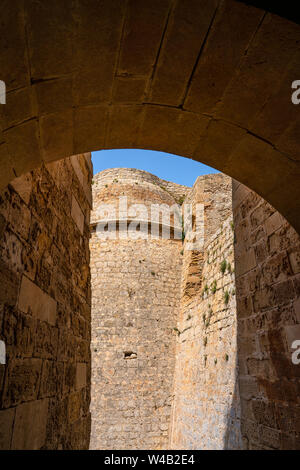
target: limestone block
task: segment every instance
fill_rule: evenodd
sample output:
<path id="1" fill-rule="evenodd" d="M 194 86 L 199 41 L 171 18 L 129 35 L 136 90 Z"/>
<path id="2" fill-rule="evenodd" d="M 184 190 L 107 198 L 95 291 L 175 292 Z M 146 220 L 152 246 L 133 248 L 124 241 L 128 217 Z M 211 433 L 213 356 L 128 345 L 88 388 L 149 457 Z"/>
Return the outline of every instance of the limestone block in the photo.
<path id="1" fill-rule="evenodd" d="M 43 159 L 47 162 L 55 161 L 63 157 L 68 157 L 73 154 L 73 110 L 66 110 L 59 113 L 48 114 L 40 118 L 40 128 L 42 148 L 42 153 Z"/>
<path id="2" fill-rule="evenodd" d="M 29 203 L 31 191 L 32 191 L 32 177 L 30 173 L 28 174 L 29 173 L 26 174 L 14 179 L 11 183 L 11 184 L 15 190 L 20 196 L 24 201 L 27 205 Z"/>
<path id="3" fill-rule="evenodd" d="M 253 7 L 237 2 L 227 1 L 220 5 L 214 20 L 213 24 L 196 68 L 187 97 L 185 108 L 197 112 L 211 113 L 218 101 L 221 101 L 222 96 L 234 74 L 234 72 L 238 66 L 241 56 L 244 52 L 262 17 L 263 12 Z M 200 8 L 203 2 L 198 2 Z"/>
<path id="4" fill-rule="evenodd" d="M 296 274 L 300 272 L 300 254 L 299 249 L 296 251 L 294 251 L 289 254 L 289 258 L 292 269 L 294 274 Z"/>
<path id="5" fill-rule="evenodd" d="M 41 165 L 42 159 L 40 153 L 38 124 L 37 120 L 31 120 L 29 121 L 9 129 L 5 131 L 5 136 L 9 152 L 15 173 L 15 176 L 19 176 Z"/>
<path id="6" fill-rule="evenodd" d="M 87 176 L 83 171 L 81 160 L 82 160 L 83 155 L 75 155 L 70 158 L 71 163 L 80 183 L 82 186 L 83 190 L 90 205 L 91 208 L 92 206 L 92 197 L 90 185 Z"/>
<path id="7" fill-rule="evenodd" d="M 0 107 L 0 118 L 2 122 L 2 129 L 7 129 L 32 118 L 36 115 L 36 111 L 35 111 L 33 95 L 31 86 L 24 88 L 7 93 L 6 100 L 6 105 Z"/>
<path id="8" fill-rule="evenodd" d="M 3 11 L 6 11 L 5 20 L 1 23 L 0 30 L 1 37 L 6 38 L 1 42 L 0 49 L 0 59 L 1 79 L 5 81 L 8 90 L 22 88 L 28 85 L 30 80 L 30 74 L 28 66 L 28 57 L 26 49 L 26 38 L 24 16 L 22 5 L 16 0 L 5 0 L 2 4 Z"/>
<path id="9" fill-rule="evenodd" d="M 46 321 L 52 325 L 56 324 L 57 303 L 54 299 L 44 292 L 35 284 L 31 281 L 25 276 L 23 276 L 21 284 L 19 297 L 18 302 L 18 307 L 22 312 L 26 313 L 31 312 L 31 314 L 43 321 Z"/>
<path id="10" fill-rule="evenodd" d="M 97 150 L 105 147 L 105 134 L 107 119 L 107 115 L 108 111 L 106 105 L 95 105 L 97 106 L 84 107 L 80 107 L 75 110 L 74 117 L 74 150 L 77 154 L 83 152 Z"/>
<path id="11" fill-rule="evenodd" d="M 113 103 L 127 103 L 125 104 L 134 103 L 141 103 L 144 99 L 144 95 L 146 87 L 146 78 L 128 78 L 123 76 L 114 78 L 113 99 L 112 97 Z"/>
<path id="12" fill-rule="evenodd" d="M 171 2 L 168 0 L 148 0 L 142 3 L 134 0 L 130 0 L 128 7 L 127 19 L 126 19 L 119 61 L 118 74 L 123 74 L 138 75 L 142 76 L 150 74 L 156 58 L 156 52 L 159 48 L 160 43 L 167 18 Z"/>
<path id="13" fill-rule="evenodd" d="M 15 305 L 17 300 L 18 292 L 18 288 L 20 281 L 20 279 L 18 275 L 12 271 L 6 268 L 3 263 L 0 263 L 0 276 L 1 280 L 0 287 L 0 298 L 4 299 L 8 305 Z"/>
<path id="14" fill-rule="evenodd" d="M 68 403 L 68 419 L 70 423 L 74 423 L 76 421 L 80 418 L 81 406 L 81 397 L 80 392 L 75 392 L 77 393 L 73 393 L 69 396 Z"/>
<path id="15" fill-rule="evenodd" d="M 225 120 L 234 121 L 243 127 L 248 128 L 249 124 L 272 94 L 273 89 L 279 84 L 282 78 L 282 72 L 288 65 L 297 49 L 297 43 L 300 34 L 296 24 L 291 22 L 287 22 L 278 16 L 274 15 L 266 15 L 260 27 L 256 33 L 255 40 L 250 43 L 247 52 L 243 57 L 218 107 L 217 115 Z M 271 35 L 274 39 L 271 43 L 269 39 Z M 263 74 L 265 80 L 259 80 Z M 263 137 L 263 129 L 260 130 Z M 242 82 L 243 86 L 239 86 Z"/>
<path id="16" fill-rule="evenodd" d="M 24 401 L 28 401 L 37 399 L 38 390 L 38 386 L 40 378 L 42 360 L 29 358 L 27 359 L 16 359 L 9 361 L 7 377 L 4 384 L 4 389 L 2 402 L 4 407 L 7 408 L 18 404 Z"/>
<path id="17" fill-rule="evenodd" d="M 86 386 L 87 374 L 87 367 L 85 363 L 77 363 L 76 370 L 76 389 L 78 390 L 83 388 Z"/>
<path id="18" fill-rule="evenodd" d="M 26 3 L 25 8 L 25 14 L 27 19 L 28 35 L 28 40 L 31 68 L 31 75 L 32 79 L 42 79 L 56 77 L 70 73 L 73 67 L 72 57 L 73 49 L 72 45 L 73 35 L 73 24 L 72 9 L 65 3 L 55 0 L 51 5 L 41 4 L 33 2 Z M 63 19 L 62 24 L 58 19 Z"/>
<path id="19" fill-rule="evenodd" d="M 283 217 L 277 212 L 274 212 L 265 222 L 265 226 L 266 234 L 269 236 L 283 225 L 284 221 Z"/>
<path id="20" fill-rule="evenodd" d="M 3 450 L 10 450 L 12 437 L 14 418 L 15 420 L 15 414 L 16 408 L 13 408 L 9 409 L 0 411 L 0 449 Z"/>
<path id="21" fill-rule="evenodd" d="M 47 80 L 36 83 L 33 87 L 36 97 L 37 102 L 38 110 L 41 116 L 46 114 L 50 114 L 72 108 L 73 100 L 72 91 L 73 81 L 71 77 L 64 77 L 60 78 L 47 81 Z"/>
<path id="22" fill-rule="evenodd" d="M 9 150 L 7 144 L 1 142 L 0 147 L 0 190 L 6 187 L 7 183 L 15 178 L 15 173 L 13 169 L 13 166 L 12 161 L 10 157 Z"/>
<path id="23" fill-rule="evenodd" d="M 299 341 L 300 343 L 300 325 L 287 325 L 286 327 L 285 325 L 285 330 L 287 345 L 288 351 L 295 351 L 295 347 L 293 350 L 291 347 L 294 341 Z"/>
<path id="24" fill-rule="evenodd" d="M 201 135 L 205 133 L 208 124 L 210 120 L 207 116 L 197 115 L 187 112 L 182 115 L 178 109 L 168 107 L 147 105 L 145 116 L 137 143 L 140 148 L 157 149 L 158 144 L 162 151 L 189 156 L 193 156 L 197 144 L 200 139 Z M 184 148 L 181 146 L 184 139 Z"/>
<path id="25" fill-rule="evenodd" d="M 125 7 L 125 3 L 121 0 L 117 0 L 112 3 L 108 0 L 99 2 L 95 1 L 89 2 L 87 7 L 86 0 L 81 0 L 75 4 L 74 13 L 76 17 L 76 28 L 74 32 L 74 36 L 77 44 L 73 52 L 77 72 L 74 77 L 73 92 L 75 105 L 79 106 L 92 105 L 110 101 L 112 88 L 120 44 L 124 19 Z M 89 30 L 89 34 L 85 33 Z"/>
<path id="26" fill-rule="evenodd" d="M 12 449 L 17 450 L 21 449 L 24 450 L 37 450 L 42 448 L 45 443 L 46 435 L 46 429 L 48 410 L 48 399 L 40 400 L 21 404 L 16 408 L 16 412 L 12 442 Z"/>
<path id="27" fill-rule="evenodd" d="M 84 215 L 76 199 L 73 194 L 72 201 L 71 215 L 77 227 L 81 234 L 83 234 L 84 226 Z"/>
<path id="28" fill-rule="evenodd" d="M 164 46 L 159 57 L 149 97 L 150 102 L 161 103 L 177 106 L 181 104 L 185 96 L 185 92 L 195 63 L 196 63 L 200 45 L 203 44 L 211 21 L 217 5 L 217 1 L 213 1 L 208 3 L 204 1 L 196 1 L 184 0 L 176 5 L 170 16 L 166 33 L 164 40 Z"/>

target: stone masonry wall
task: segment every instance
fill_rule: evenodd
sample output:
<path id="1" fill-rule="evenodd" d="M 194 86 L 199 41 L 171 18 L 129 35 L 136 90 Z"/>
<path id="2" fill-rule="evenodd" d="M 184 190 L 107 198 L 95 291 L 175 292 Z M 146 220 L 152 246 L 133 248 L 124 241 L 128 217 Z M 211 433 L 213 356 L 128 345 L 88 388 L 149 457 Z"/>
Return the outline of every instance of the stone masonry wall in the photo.
<path id="1" fill-rule="evenodd" d="M 237 449 L 241 447 L 240 430 L 240 403 L 236 397 L 237 361 L 237 333 L 234 265 L 234 239 L 231 204 L 231 180 L 223 175 L 209 175 L 196 181 L 192 192 L 186 199 L 205 203 L 205 246 L 203 252 L 184 252 L 184 266 L 182 278 L 182 295 L 178 331 L 174 393 L 175 397 L 172 415 L 172 432 L 170 438 L 170 447 L 174 449 Z"/>
<path id="2" fill-rule="evenodd" d="M 238 336 L 238 357 L 240 372 L 240 386 L 243 441 L 245 449 L 300 449 L 300 365 L 292 363 L 292 353 L 296 351 L 290 347 L 294 340 L 300 340 L 300 237 L 281 215 L 264 200 L 241 184 L 233 182 L 233 209 L 236 241 L 235 248 Z"/>
<path id="3" fill-rule="evenodd" d="M 100 240 L 94 229 L 91 240 L 92 312 L 92 397 L 91 406 L 92 422 L 91 449 L 167 449 L 168 442 L 175 360 L 176 329 L 180 296 L 182 257 L 182 241 L 171 239 L 121 239 L 121 232 L 117 233 L 117 240 Z M 97 210 L 102 203 L 113 204 L 118 208 L 118 198 L 126 195 L 129 205 L 143 203 L 149 210 L 151 203 L 173 205 L 187 188 L 169 182 L 167 190 L 163 181 L 149 173 L 132 169 L 114 169 L 104 171 L 95 176 L 93 182 L 93 195 L 94 203 L 92 219 L 93 225 L 99 220 Z M 171 192 L 173 187 L 175 198 Z"/>
<path id="4" fill-rule="evenodd" d="M 72 157 L 58 163 L 52 163 L 14 180 L 0 195 L 0 340 L 6 344 L 6 364 L 0 364 L 0 449 L 88 449 L 90 422 L 89 412 L 90 390 L 90 284 L 89 261 L 89 219 L 91 203 L 90 185 L 92 173 L 90 154 Z"/>

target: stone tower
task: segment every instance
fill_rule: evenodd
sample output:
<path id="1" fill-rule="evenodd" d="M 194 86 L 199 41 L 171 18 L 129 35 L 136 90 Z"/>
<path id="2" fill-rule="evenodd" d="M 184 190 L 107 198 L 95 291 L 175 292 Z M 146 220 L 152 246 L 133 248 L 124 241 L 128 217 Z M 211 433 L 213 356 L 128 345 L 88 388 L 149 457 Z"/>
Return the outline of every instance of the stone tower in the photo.
<path id="1" fill-rule="evenodd" d="M 189 189 L 185 187 L 163 181 L 151 174 L 133 169 L 115 169 L 104 171 L 95 176 L 93 187 L 94 203 L 92 219 L 91 251 L 92 301 L 92 399 L 91 407 L 92 419 L 91 449 L 109 448 L 120 449 L 167 448 L 168 442 L 175 360 L 176 332 L 177 320 L 179 312 L 182 259 L 182 240 L 172 238 L 164 239 L 160 236 L 156 239 L 148 238 L 148 226 L 144 221 L 150 218 L 150 204 L 163 204 L 171 206 L 182 199 Z M 140 213 L 141 229 L 138 239 L 124 238 L 124 231 L 119 220 L 116 221 L 117 239 L 99 239 L 96 229 L 99 218 L 99 210 L 104 204 L 119 208 L 119 197 L 127 197 L 129 213 L 125 221 L 125 231 L 133 209 L 140 210 L 139 204 L 144 204 L 149 214 Z M 112 213 L 107 218 L 113 221 L 120 216 Z"/>

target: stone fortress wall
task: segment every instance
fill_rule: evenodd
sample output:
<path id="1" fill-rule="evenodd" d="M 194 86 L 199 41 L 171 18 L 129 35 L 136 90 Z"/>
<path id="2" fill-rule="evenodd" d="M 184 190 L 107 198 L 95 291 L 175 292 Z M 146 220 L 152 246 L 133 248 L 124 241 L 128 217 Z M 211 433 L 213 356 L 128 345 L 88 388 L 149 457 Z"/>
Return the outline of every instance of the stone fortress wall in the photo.
<path id="1" fill-rule="evenodd" d="M 168 444 L 175 361 L 176 329 L 179 311 L 182 256 L 182 239 L 121 239 L 123 233 L 119 229 L 116 240 L 100 240 L 97 233 L 93 230 L 90 244 L 91 252 L 92 305 L 92 399 L 91 406 L 92 420 L 91 449 L 165 449 Z M 104 202 L 118 207 L 119 197 L 126 195 L 129 209 L 132 204 L 144 203 L 150 211 L 150 205 L 155 203 L 170 206 L 189 189 L 169 182 L 166 190 L 165 182 L 146 172 L 129 169 L 104 170 L 93 178 L 93 205 L 92 223 L 99 221 L 98 207 Z M 142 220 L 147 216 L 141 214 Z"/>
<path id="2" fill-rule="evenodd" d="M 279 449 L 284 450 L 300 448 L 300 364 L 292 362 L 292 356 L 296 349 L 292 348 L 293 342 L 300 340 L 300 237 L 290 224 L 267 202 L 242 184 L 233 180 L 233 211 L 235 234 L 235 248 L 238 352 L 240 397 L 241 403 L 241 429 L 244 449 Z"/>
<path id="3" fill-rule="evenodd" d="M 163 449 L 178 445 L 196 448 L 204 437 L 195 431 L 197 425 L 205 429 L 203 422 L 206 413 L 214 413 L 219 419 L 210 418 L 218 435 L 208 443 L 206 447 L 222 447 L 225 424 L 231 403 L 230 391 L 235 384 L 236 358 L 233 240 L 231 198 L 231 179 L 221 174 L 198 177 L 193 189 L 164 181 L 146 172 L 132 169 L 111 169 L 99 173 L 93 180 L 93 212 L 91 220 L 94 226 L 99 220 L 96 209 L 104 203 L 115 203 L 120 196 L 126 195 L 129 204 L 144 203 L 149 210 L 152 203 L 172 205 L 176 203 L 204 204 L 204 229 L 205 243 L 213 254 L 210 260 L 205 257 L 205 250 L 197 251 L 186 250 L 186 241 L 168 239 L 150 240 L 100 240 L 94 229 L 91 240 L 92 310 L 92 432 L 91 447 L 116 449 L 145 448 Z M 204 274 L 210 286 L 217 280 L 217 292 L 209 298 L 209 293 L 202 294 Z M 183 383 L 190 377 L 191 367 L 198 380 L 191 380 L 189 390 Z M 195 415 L 185 400 L 190 400 L 198 411 L 198 424 Z M 226 272 L 220 275 L 220 264 L 224 257 L 227 261 Z M 216 389 L 217 377 L 220 382 L 215 400 L 211 402 L 212 391 Z M 203 327 L 203 311 L 212 325 Z M 225 304 L 223 296 L 230 290 L 230 301 Z M 207 364 L 203 363 L 207 351 L 211 351 Z M 187 427 L 192 427 L 194 435 L 192 440 Z M 224 231 L 216 231 L 225 220 Z M 206 370 L 207 374 L 205 389 L 202 385 Z M 107 218 L 112 220 L 116 217 L 110 213 Z M 203 346 L 204 339 L 208 337 L 208 344 Z M 217 357 L 219 364 L 213 364 Z"/>
<path id="4" fill-rule="evenodd" d="M 192 251 L 184 251 L 184 263 L 182 277 L 182 291 L 178 329 L 178 337 L 174 383 L 174 406 L 172 416 L 172 432 L 170 436 L 170 447 L 174 449 L 241 449 L 240 424 L 240 402 L 234 399 L 236 390 L 237 372 L 237 320 L 234 263 L 234 239 L 231 190 L 231 179 L 221 174 L 216 174 L 198 178 L 188 199 L 194 202 L 204 202 L 205 208 L 204 248 L 202 252 Z"/>
<path id="5" fill-rule="evenodd" d="M 0 195 L 0 339 L 6 346 L 6 359 L 0 363 L 0 449 L 87 449 L 89 445 L 90 423 L 89 405 L 90 401 L 90 304 L 89 233 L 92 167 L 90 153 L 62 160 L 58 163 L 51 163 L 14 180 Z"/>
<path id="6" fill-rule="evenodd" d="M 87 449 L 90 441 L 90 352 L 91 330 L 93 366 L 91 411 L 93 416 L 91 448 L 189 448 L 298 449 L 300 441 L 299 365 L 292 362 L 292 343 L 300 338 L 300 299 L 299 235 L 267 202 L 241 184 L 233 181 L 233 193 L 231 197 L 231 180 L 223 175 L 200 176 L 192 189 L 164 181 L 145 172 L 134 170 L 107 170 L 95 178 L 93 187 L 96 206 L 128 195 L 129 203 L 155 202 L 171 205 L 175 202 L 204 203 L 204 250 L 187 250 L 180 240 L 110 240 L 105 244 L 95 237 L 95 220 L 92 216 L 91 251 L 97 262 L 92 263 L 93 293 L 93 315 L 91 324 L 91 290 L 89 268 L 89 247 L 92 167 L 88 153 L 47 165 L 13 181 L 0 195 L 0 342 L 6 347 L 5 362 L 0 354 L 0 449 Z"/>

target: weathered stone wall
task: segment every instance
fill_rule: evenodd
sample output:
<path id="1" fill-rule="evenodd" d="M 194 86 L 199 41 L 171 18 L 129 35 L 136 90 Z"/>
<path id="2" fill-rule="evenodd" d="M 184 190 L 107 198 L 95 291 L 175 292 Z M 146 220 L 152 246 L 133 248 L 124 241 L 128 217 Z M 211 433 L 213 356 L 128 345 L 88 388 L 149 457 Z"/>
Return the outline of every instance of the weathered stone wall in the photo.
<path id="1" fill-rule="evenodd" d="M 90 389 L 90 285 L 89 262 L 89 221 L 91 197 L 90 186 L 92 172 L 90 154 L 72 157 L 58 163 L 52 163 L 14 180 L 0 195 L 0 339 L 6 345 L 6 364 L 0 364 L 0 449 L 79 449 L 88 447 L 90 422 L 89 413 Z"/>
<path id="2" fill-rule="evenodd" d="M 178 323 L 178 335 L 174 389 L 175 400 L 172 415 L 172 432 L 170 438 L 170 447 L 177 449 L 237 449 L 241 447 L 240 430 L 240 407 L 239 400 L 235 399 L 237 370 L 237 334 L 233 244 L 234 240 L 231 201 L 231 179 L 221 174 L 198 177 L 191 194 L 186 198 L 194 203 L 203 203 L 205 207 L 205 243 L 203 252 L 184 251 L 184 265 L 182 279 L 182 294 L 180 312 Z"/>
<path id="3" fill-rule="evenodd" d="M 222 449 L 297 449 L 300 441 L 300 367 L 292 362 L 292 342 L 300 339 L 300 297 L 299 236 L 269 204 L 239 183 L 234 182 L 231 199 L 231 180 L 222 174 L 199 177 L 192 189 L 165 181 L 140 170 L 117 169 L 104 171 L 93 179 L 95 210 L 102 202 L 113 203 L 121 196 L 127 196 L 129 205 L 143 203 L 149 210 L 151 203 L 171 205 L 184 202 L 204 204 L 204 250 L 188 251 L 180 239 L 121 239 L 101 241 L 93 230 L 91 241 L 93 298 L 92 333 L 92 448 L 128 449 L 155 448 Z M 91 324 L 90 309 L 91 297 L 89 267 L 89 226 L 91 167 L 89 154 L 50 164 L 12 182 L 0 195 L 0 340 L 6 345 L 6 364 L 0 364 L 0 449 L 79 449 L 89 447 L 90 354 Z M 96 209 L 92 218 L 92 228 L 97 222 Z"/>
<path id="4" fill-rule="evenodd" d="M 290 348 L 294 340 L 300 340 L 300 237 L 278 212 L 256 194 L 235 181 L 233 187 L 233 209 L 236 241 L 235 248 L 239 364 L 242 423 L 242 433 L 244 441 L 244 448 L 253 449 L 300 449 L 300 365 L 292 363 L 292 354 L 296 350 Z"/>
<path id="5" fill-rule="evenodd" d="M 172 398 L 172 392 L 175 361 L 176 328 L 180 298 L 180 289 L 182 258 L 182 241 L 171 239 L 121 239 L 121 232 L 117 232 L 117 240 L 99 240 L 96 231 L 92 231 L 91 247 L 92 304 L 92 395 L 91 408 L 92 420 L 91 449 L 167 449 Z M 94 201 L 92 222 L 97 223 L 97 210 L 103 202 L 114 204 L 117 209 L 119 196 L 127 195 L 129 208 L 132 203 L 144 203 L 149 210 L 151 203 L 163 203 L 170 206 L 176 202 L 170 190 L 178 187 L 170 182 L 168 190 L 162 188 L 164 182 L 145 172 L 127 169 L 115 169 L 102 172 L 94 177 L 93 191 Z"/>

